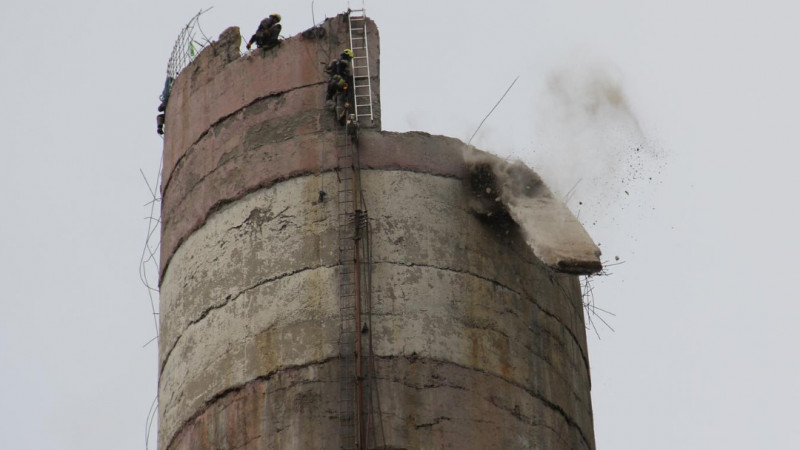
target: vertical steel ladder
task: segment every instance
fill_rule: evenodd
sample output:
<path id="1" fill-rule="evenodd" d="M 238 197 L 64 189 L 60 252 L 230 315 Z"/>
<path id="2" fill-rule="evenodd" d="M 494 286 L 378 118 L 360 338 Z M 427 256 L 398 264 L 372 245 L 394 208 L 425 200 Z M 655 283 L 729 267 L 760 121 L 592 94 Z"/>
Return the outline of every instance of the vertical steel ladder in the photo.
<path id="1" fill-rule="evenodd" d="M 358 337 L 357 298 L 358 281 L 357 246 L 354 237 L 356 232 L 355 213 L 357 206 L 356 201 L 357 183 L 353 147 L 347 131 L 336 137 L 338 190 L 337 194 L 338 206 L 338 215 L 339 277 L 339 298 L 340 320 L 339 349 L 340 366 L 339 370 L 340 396 L 339 400 L 340 448 L 346 450 L 354 450 L 359 448 L 358 428 L 360 413 L 357 400 L 357 347 L 356 342 Z"/>
<path id="2" fill-rule="evenodd" d="M 371 124 L 373 117 L 373 112 L 372 93 L 370 76 L 369 57 L 365 8 L 354 10 L 348 10 L 348 21 L 349 27 L 350 47 L 354 54 L 352 62 L 354 109 L 356 119 L 361 124 L 361 119 L 369 119 Z"/>

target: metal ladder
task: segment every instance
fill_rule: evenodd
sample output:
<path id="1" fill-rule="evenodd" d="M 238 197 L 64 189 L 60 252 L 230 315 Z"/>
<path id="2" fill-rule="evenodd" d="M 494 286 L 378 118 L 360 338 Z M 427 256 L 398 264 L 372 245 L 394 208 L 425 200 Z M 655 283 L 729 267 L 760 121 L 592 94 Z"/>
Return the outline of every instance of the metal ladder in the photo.
<path id="1" fill-rule="evenodd" d="M 360 313 L 357 300 L 358 296 L 360 268 L 357 257 L 358 247 L 355 237 L 357 232 L 357 176 L 353 145 L 345 127 L 345 133 L 336 137 L 338 190 L 337 196 L 338 204 L 338 234 L 340 275 L 339 288 L 340 325 L 339 348 L 340 368 L 339 377 L 340 387 L 339 410 L 341 449 L 355 450 L 360 448 L 360 423 L 358 419 L 361 413 L 358 389 L 359 364 L 358 346 Z"/>
<path id="2" fill-rule="evenodd" d="M 373 119 L 373 112 L 372 93 L 370 76 L 369 57 L 366 22 L 366 16 L 365 9 L 348 10 L 348 19 L 350 43 L 350 48 L 354 54 L 352 64 L 354 107 L 354 112 L 357 121 L 361 122 L 361 118 L 370 120 L 370 126 Z"/>

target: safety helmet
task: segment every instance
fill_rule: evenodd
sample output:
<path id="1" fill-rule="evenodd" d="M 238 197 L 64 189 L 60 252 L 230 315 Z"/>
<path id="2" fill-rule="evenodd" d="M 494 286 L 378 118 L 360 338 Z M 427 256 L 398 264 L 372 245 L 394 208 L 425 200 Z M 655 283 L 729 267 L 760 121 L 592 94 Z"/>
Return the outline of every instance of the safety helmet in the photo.
<path id="1" fill-rule="evenodd" d="M 281 20 L 281 16 L 279 14 L 275 13 L 274 13 L 269 16 L 270 17 L 276 19 L 276 22 L 280 22 Z"/>
<path id="2" fill-rule="evenodd" d="M 348 48 L 344 50 L 343 49 L 342 56 L 345 57 L 345 55 L 348 59 L 352 59 L 354 56 L 354 54 L 352 50 Z"/>

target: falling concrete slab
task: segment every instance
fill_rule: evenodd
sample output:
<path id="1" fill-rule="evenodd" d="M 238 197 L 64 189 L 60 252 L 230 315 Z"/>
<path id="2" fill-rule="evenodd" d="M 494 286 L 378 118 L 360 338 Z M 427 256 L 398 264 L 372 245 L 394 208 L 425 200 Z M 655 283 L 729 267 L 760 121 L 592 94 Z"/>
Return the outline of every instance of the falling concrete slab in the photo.
<path id="1" fill-rule="evenodd" d="M 509 217 L 520 226 L 524 233 L 526 241 L 536 256 L 551 268 L 560 272 L 583 275 L 595 273 L 601 270 L 600 251 L 582 225 L 563 202 L 554 197 L 539 175 L 521 162 L 510 162 L 470 147 L 464 151 L 464 159 L 469 171 L 469 186 L 474 196 L 472 207 L 476 212 L 489 218 Z"/>

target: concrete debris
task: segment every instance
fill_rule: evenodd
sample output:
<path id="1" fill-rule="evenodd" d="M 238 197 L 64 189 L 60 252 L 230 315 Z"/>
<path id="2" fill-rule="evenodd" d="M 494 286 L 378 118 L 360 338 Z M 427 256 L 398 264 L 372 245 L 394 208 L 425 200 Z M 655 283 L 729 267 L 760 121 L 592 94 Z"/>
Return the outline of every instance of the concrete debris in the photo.
<path id="1" fill-rule="evenodd" d="M 591 274 L 601 271 L 600 250 L 580 223 L 563 202 L 555 198 L 538 174 L 520 162 L 510 162 L 470 147 L 464 150 L 464 159 L 469 171 L 468 184 L 473 196 L 470 207 L 477 213 L 486 217 L 510 217 L 522 229 L 526 242 L 541 261 L 556 271 L 575 274 Z"/>

